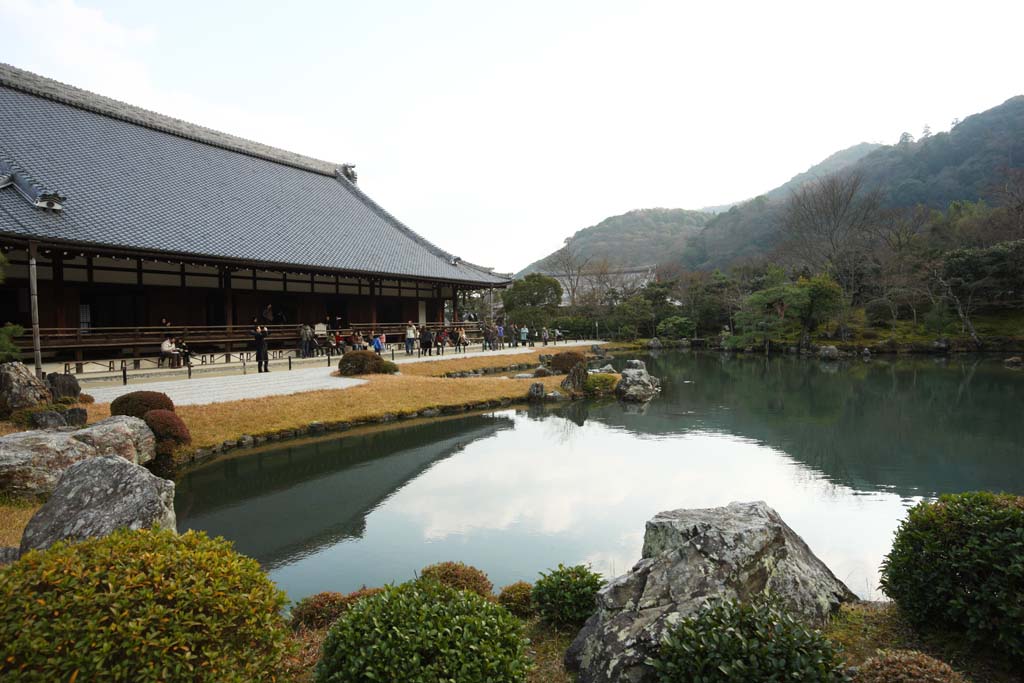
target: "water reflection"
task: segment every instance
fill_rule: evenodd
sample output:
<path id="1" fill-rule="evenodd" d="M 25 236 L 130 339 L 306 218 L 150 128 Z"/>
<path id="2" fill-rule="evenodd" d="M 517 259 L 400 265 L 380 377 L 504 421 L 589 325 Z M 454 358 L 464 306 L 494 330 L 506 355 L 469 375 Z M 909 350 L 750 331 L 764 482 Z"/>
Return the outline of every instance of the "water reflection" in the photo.
<path id="1" fill-rule="evenodd" d="M 453 558 L 485 568 L 497 585 L 536 577 L 536 572 L 562 562 L 589 562 L 605 574 L 619 574 L 639 558 L 645 521 L 660 510 L 762 499 L 772 504 L 839 576 L 864 597 L 876 595 L 877 568 L 906 505 L 924 494 L 979 488 L 1024 492 L 1024 428 L 1016 418 L 1023 378 L 986 361 L 939 366 L 926 362 L 855 364 L 834 369 L 786 359 L 739 359 L 677 352 L 648 360 L 653 373 L 662 377 L 664 394 L 641 413 L 627 413 L 616 402 L 563 404 L 553 409 L 512 410 L 300 445 L 215 462 L 186 475 L 178 484 L 179 526 L 201 528 L 234 540 L 239 550 L 258 559 L 293 599 L 321 590 L 346 590 L 410 578 L 422 565 Z"/>

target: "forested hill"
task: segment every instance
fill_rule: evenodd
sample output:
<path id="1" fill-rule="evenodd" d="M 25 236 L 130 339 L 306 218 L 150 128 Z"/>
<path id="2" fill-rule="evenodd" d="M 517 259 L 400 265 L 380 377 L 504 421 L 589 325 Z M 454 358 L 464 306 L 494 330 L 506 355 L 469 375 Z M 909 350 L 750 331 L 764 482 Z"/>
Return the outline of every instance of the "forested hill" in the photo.
<path id="1" fill-rule="evenodd" d="M 820 173 L 849 169 L 863 175 L 865 187 L 880 190 L 885 207 L 908 207 L 920 204 L 943 210 L 956 200 L 976 200 L 986 198 L 1005 168 L 1024 165 L 1024 96 L 1017 96 L 994 108 L 964 119 L 947 132 L 924 136 L 917 140 L 906 133 L 896 145 L 872 146 L 859 145 L 840 152 L 783 185 L 714 217 L 699 234 L 689 240 L 680 264 L 693 270 L 725 267 L 749 258 L 769 254 L 776 245 L 781 206 L 793 188 Z"/>
<path id="2" fill-rule="evenodd" d="M 653 208 L 636 210 L 620 215 L 607 218 L 596 225 L 576 232 L 568 241 L 575 258 L 596 261 L 606 259 L 619 267 L 634 267 L 653 266 L 665 260 L 667 254 L 680 259 L 687 239 L 698 233 L 712 216 L 702 212 L 680 209 Z M 516 277 L 520 277 L 535 271 L 552 272 L 556 269 L 553 253 L 525 267 Z"/>

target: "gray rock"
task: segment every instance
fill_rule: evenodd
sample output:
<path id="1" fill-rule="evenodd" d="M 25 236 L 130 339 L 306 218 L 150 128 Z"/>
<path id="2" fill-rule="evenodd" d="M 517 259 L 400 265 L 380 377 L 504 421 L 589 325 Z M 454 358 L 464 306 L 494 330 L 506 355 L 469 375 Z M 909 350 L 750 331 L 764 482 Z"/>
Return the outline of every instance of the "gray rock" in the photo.
<path id="1" fill-rule="evenodd" d="M 627 360 L 625 369 L 621 373 L 621 378 L 615 388 L 615 394 L 621 400 L 627 402 L 645 402 L 650 400 L 660 392 L 660 381 L 649 374 L 643 361 L 637 360 Z"/>
<path id="2" fill-rule="evenodd" d="M 538 356 L 539 362 L 543 365 L 547 365 L 551 362 L 553 358 L 553 354 L 542 354 Z"/>
<path id="3" fill-rule="evenodd" d="M 862 359 L 863 357 L 866 361 L 870 359 L 872 354 L 871 353 L 870 349 L 869 349 L 865 347 L 862 351 L 861 353 Z"/>
<path id="4" fill-rule="evenodd" d="M 597 357 L 602 359 L 607 357 L 607 352 L 604 347 L 600 345 L 595 344 L 590 347 L 591 353 Z"/>
<path id="5" fill-rule="evenodd" d="M 947 338 L 939 338 L 932 342 L 932 348 L 937 351 L 944 353 L 949 351 L 951 347 L 951 341 Z"/>
<path id="6" fill-rule="evenodd" d="M 39 497 L 52 491 L 65 470 L 75 463 L 103 455 L 114 455 L 136 464 L 144 464 L 155 458 L 155 441 L 153 433 L 142 420 L 128 416 L 115 416 L 78 430 L 54 430 L 21 432 L 0 437 L 0 491 L 17 497 Z"/>
<path id="7" fill-rule="evenodd" d="M 49 389 L 30 369 L 20 362 L 9 362 L 0 364 L 0 414 L 8 414 L 13 411 L 24 409 L 51 402 L 52 396 Z"/>
<path id="8" fill-rule="evenodd" d="M 527 400 L 532 403 L 543 402 L 545 398 L 546 391 L 543 383 L 532 383 L 528 391 Z"/>
<path id="9" fill-rule="evenodd" d="M 660 350 L 663 345 L 657 337 L 653 337 L 648 341 L 647 346 L 648 349 L 656 350 Z"/>
<path id="10" fill-rule="evenodd" d="M 70 374 L 62 373 L 50 373 L 46 375 L 46 383 L 52 395 L 54 401 L 63 398 L 69 398 L 77 401 L 81 393 L 81 387 L 76 377 Z"/>
<path id="11" fill-rule="evenodd" d="M 836 346 L 828 345 L 819 347 L 817 352 L 819 360 L 834 361 L 839 360 L 840 356 L 840 353 Z"/>
<path id="12" fill-rule="evenodd" d="M 602 367 L 597 368 L 597 372 L 604 374 L 614 374 L 617 372 L 611 364 L 607 364 Z"/>
<path id="13" fill-rule="evenodd" d="M 240 448 L 250 448 L 255 445 L 255 441 L 254 437 L 250 435 L 245 434 L 239 437 L 238 442 Z"/>
<path id="14" fill-rule="evenodd" d="M 20 549 L 16 547 L 0 547 L 0 567 L 13 563 L 20 557 Z"/>
<path id="15" fill-rule="evenodd" d="M 518 373 L 512 378 L 517 379 L 531 379 L 536 376 L 532 373 Z"/>
<path id="16" fill-rule="evenodd" d="M 556 390 L 551 391 L 545 396 L 545 400 L 552 401 L 563 401 L 568 399 L 568 397 Z"/>
<path id="17" fill-rule="evenodd" d="M 420 415 L 423 417 L 428 418 L 436 417 L 440 414 L 440 410 L 436 408 L 428 408 L 420 411 Z"/>
<path id="18" fill-rule="evenodd" d="M 87 409 L 75 407 L 77 408 L 70 408 L 64 412 L 63 416 L 68 426 L 81 427 L 85 427 L 88 417 Z"/>
<path id="19" fill-rule="evenodd" d="M 586 381 L 588 376 L 586 362 L 580 362 L 571 368 L 564 380 L 560 384 L 561 388 L 571 395 L 576 394 L 583 394 Z"/>
<path id="20" fill-rule="evenodd" d="M 566 653 L 566 667 L 579 673 L 579 683 L 650 683 L 657 678 L 646 662 L 672 627 L 682 618 L 695 614 L 711 597 L 747 600 L 767 591 L 777 597 L 788 610 L 810 623 L 820 625 L 841 603 L 857 599 L 852 592 L 814 555 L 800 537 L 787 526 L 777 513 L 763 502 L 733 503 L 723 508 L 672 511 L 660 513 L 647 523 L 642 558 L 628 573 L 611 581 L 599 592 L 596 612 L 586 623 Z"/>
<path id="21" fill-rule="evenodd" d="M 176 520 L 173 506 L 175 483 L 156 476 L 147 469 L 116 456 L 99 456 L 71 465 L 63 474 L 49 499 L 30 520 L 23 534 L 20 550 L 22 554 L 34 549 L 42 550 L 61 540 L 75 541 L 107 535 L 119 528 L 137 529 L 159 527 L 175 530 Z"/>
<path id="22" fill-rule="evenodd" d="M 1024 366 L 1024 360 L 1018 356 L 1010 357 L 1004 360 L 1004 365 L 1008 367 L 1018 368 Z"/>
<path id="23" fill-rule="evenodd" d="M 53 410 L 40 410 L 32 413 L 29 417 L 29 421 L 34 429 L 43 429 L 41 430 L 55 429 L 67 426 L 67 422 L 63 413 Z"/>
<path id="24" fill-rule="evenodd" d="M 546 367 L 540 366 L 533 371 L 532 376 L 538 378 L 548 377 L 553 375 L 552 371 Z"/>

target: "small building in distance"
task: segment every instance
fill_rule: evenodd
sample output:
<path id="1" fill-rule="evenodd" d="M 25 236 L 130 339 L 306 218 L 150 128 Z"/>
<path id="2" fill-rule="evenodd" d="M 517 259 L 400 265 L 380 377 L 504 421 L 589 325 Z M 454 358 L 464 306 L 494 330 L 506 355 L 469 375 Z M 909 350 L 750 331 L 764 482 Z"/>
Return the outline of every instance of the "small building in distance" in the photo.
<path id="1" fill-rule="evenodd" d="M 511 278 L 463 261 L 429 242 L 382 208 L 359 188 L 352 168 L 292 153 L 161 115 L 51 80 L 11 66 L 0 64 L 0 246 L 8 262 L 0 296 L 0 321 L 31 326 L 29 255 L 36 256 L 39 326 L 45 353 L 94 348 L 117 329 L 156 327 L 165 318 L 177 326 L 209 331 L 245 326 L 271 306 L 274 323 L 291 325 L 341 319 L 345 325 L 399 325 L 408 320 L 436 323 L 456 314 L 459 291 L 505 287 Z"/>

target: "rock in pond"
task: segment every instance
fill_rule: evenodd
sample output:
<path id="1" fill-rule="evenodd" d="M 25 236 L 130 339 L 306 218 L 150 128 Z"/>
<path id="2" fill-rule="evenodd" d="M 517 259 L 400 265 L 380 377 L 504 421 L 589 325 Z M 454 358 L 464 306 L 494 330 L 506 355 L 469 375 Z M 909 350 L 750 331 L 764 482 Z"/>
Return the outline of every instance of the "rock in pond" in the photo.
<path id="1" fill-rule="evenodd" d="M 620 400 L 628 402 L 645 402 L 650 400 L 660 392 L 660 381 L 649 374 L 643 361 L 637 360 L 627 360 L 625 369 L 621 373 L 621 378 L 615 388 L 615 394 Z"/>
<path id="2" fill-rule="evenodd" d="M 26 527 L 21 542 L 20 553 L 45 549 L 62 540 L 78 541 L 88 538 L 105 536 L 120 528 L 138 529 L 158 527 L 175 530 L 176 520 L 173 506 L 175 486 L 173 482 L 158 477 L 145 468 L 113 455 L 95 457 L 72 465 L 63 474 L 49 499 L 32 518 Z"/>
<path id="3" fill-rule="evenodd" d="M 532 383 L 528 391 L 527 400 L 532 403 L 544 402 L 546 391 L 543 383 L 537 383 Z"/>
<path id="4" fill-rule="evenodd" d="M 663 346 L 659 338 L 654 337 L 649 340 L 647 344 L 647 348 L 651 350 L 660 350 Z"/>
<path id="5" fill-rule="evenodd" d="M 30 369 L 20 362 L 8 362 L 0 364 L 0 414 L 8 414 L 13 411 L 29 408 L 52 401 L 52 396 L 46 384 L 36 377 Z"/>
<path id="6" fill-rule="evenodd" d="M 155 440 L 152 431 L 142 420 L 128 416 L 115 416 L 76 431 L 67 429 L 22 432 L 0 437 L 0 491 L 18 497 L 38 497 L 52 492 L 63 472 L 72 464 L 101 455 L 115 455 L 135 464 L 145 464 L 155 457 Z"/>
<path id="7" fill-rule="evenodd" d="M 586 363 L 581 361 L 571 368 L 564 380 L 560 384 L 561 388 L 571 395 L 583 394 L 588 376 L 587 367 Z"/>
<path id="8" fill-rule="evenodd" d="M 1004 359 L 1004 364 L 1006 367 L 1017 368 L 1024 366 L 1024 360 L 1019 356 L 1015 356 Z"/>
<path id="9" fill-rule="evenodd" d="M 724 508 L 681 510 L 660 513 L 647 523 L 641 560 L 626 574 L 611 581 L 598 594 L 597 609 L 574 640 L 565 657 L 566 668 L 579 672 L 579 683 L 652 683 L 658 679 L 647 661 L 676 622 L 697 612 L 710 598 L 750 599 L 768 590 L 793 614 L 813 624 L 821 624 L 841 603 L 857 599 L 853 593 L 814 555 L 800 537 L 764 502 L 732 503 Z"/>
<path id="10" fill-rule="evenodd" d="M 818 358 L 822 360 L 833 361 L 839 360 L 840 356 L 840 353 L 837 347 L 830 345 L 819 347 L 817 354 L 818 354 Z"/>

